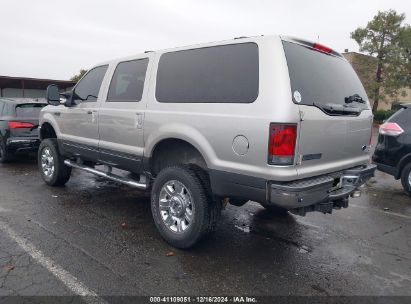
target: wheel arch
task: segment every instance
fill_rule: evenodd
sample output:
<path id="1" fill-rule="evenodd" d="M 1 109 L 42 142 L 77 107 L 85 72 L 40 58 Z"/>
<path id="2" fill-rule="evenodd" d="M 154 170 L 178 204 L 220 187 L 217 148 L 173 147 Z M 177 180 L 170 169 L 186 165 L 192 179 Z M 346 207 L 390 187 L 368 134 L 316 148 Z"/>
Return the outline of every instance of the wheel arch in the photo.
<path id="1" fill-rule="evenodd" d="M 402 157 L 398 163 L 397 168 L 397 173 L 395 177 L 397 179 L 401 178 L 402 172 L 405 166 L 409 163 L 411 163 L 411 153 L 408 154 Z"/>

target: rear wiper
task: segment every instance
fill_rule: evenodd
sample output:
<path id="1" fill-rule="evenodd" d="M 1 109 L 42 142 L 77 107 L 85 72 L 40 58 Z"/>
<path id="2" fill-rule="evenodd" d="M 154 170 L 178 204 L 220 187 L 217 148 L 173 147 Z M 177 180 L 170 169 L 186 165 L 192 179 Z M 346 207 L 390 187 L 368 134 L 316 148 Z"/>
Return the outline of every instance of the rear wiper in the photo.
<path id="1" fill-rule="evenodd" d="M 324 104 L 316 102 L 314 102 L 313 105 L 319 108 L 325 112 L 330 114 L 339 115 L 356 115 L 360 114 L 363 109 L 356 107 L 346 105 L 329 103 Z"/>
<path id="2" fill-rule="evenodd" d="M 351 103 L 356 102 L 361 103 L 365 103 L 365 100 L 360 96 L 361 95 L 356 94 L 346 97 L 345 98 L 345 103 Z"/>

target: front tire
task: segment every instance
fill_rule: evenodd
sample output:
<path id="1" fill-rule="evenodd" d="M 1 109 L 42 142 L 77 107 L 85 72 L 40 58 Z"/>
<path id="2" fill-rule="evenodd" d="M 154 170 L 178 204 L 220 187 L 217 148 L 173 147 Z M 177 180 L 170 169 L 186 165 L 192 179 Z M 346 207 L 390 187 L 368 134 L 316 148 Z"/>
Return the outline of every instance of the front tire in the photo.
<path id="1" fill-rule="evenodd" d="M 401 175 L 401 182 L 404 189 L 407 195 L 411 196 L 411 163 L 408 163 L 403 169 Z"/>
<path id="2" fill-rule="evenodd" d="M 184 165 L 164 168 L 157 176 L 153 184 L 151 196 L 151 205 L 154 222 L 162 237 L 169 243 L 175 247 L 180 248 L 190 248 L 207 235 L 214 230 L 220 209 L 217 204 L 211 197 L 202 179 L 194 169 Z"/>
<path id="3" fill-rule="evenodd" d="M 71 172 L 71 167 L 66 166 L 64 163 L 64 159 L 60 153 L 58 148 L 57 139 L 51 138 L 42 141 L 39 147 L 38 154 L 38 164 L 40 173 L 43 179 L 48 185 L 53 186 L 61 186 L 65 185 L 70 178 Z"/>

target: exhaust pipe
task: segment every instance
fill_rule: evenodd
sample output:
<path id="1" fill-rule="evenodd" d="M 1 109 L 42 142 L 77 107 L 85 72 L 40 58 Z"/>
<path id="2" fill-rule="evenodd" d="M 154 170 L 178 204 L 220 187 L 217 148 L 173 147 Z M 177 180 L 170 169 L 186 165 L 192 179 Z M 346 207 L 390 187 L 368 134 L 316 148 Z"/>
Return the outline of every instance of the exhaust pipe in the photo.
<path id="1" fill-rule="evenodd" d="M 138 182 L 129 178 L 116 175 L 115 175 L 110 172 L 106 172 L 85 166 L 86 165 L 79 164 L 67 159 L 64 162 L 65 165 L 91 173 L 98 176 L 106 178 L 110 180 L 125 184 L 132 187 L 144 190 L 148 189 L 147 188 L 147 184 Z"/>

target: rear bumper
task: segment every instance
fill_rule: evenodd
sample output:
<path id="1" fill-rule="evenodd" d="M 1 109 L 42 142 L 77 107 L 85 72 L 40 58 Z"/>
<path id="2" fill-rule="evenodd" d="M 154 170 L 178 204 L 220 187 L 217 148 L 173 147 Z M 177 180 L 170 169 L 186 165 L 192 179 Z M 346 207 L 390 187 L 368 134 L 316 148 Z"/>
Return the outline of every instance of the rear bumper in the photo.
<path id="1" fill-rule="evenodd" d="M 303 211 L 313 211 L 309 208 L 304 210 L 304 207 L 311 206 L 318 204 L 323 204 L 320 209 L 326 206 L 333 208 L 333 202 L 338 202 L 337 207 L 341 207 L 339 202 L 345 200 L 364 183 L 373 176 L 376 169 L 375 165 L 371 164 L 352 168 L 342 171 L 296 181 L 292 182 L 282 183 L 269 182 L 268 187 L 268 203 L 288 209 L 296 209 L 303 208 Z M 313 208 L 318 211 L 324 211 Z"/>
<path id="2" fill-rule="evenodd" d="M 33 138 L 15 137 L 11 137 L 6 140 L 6 146 L 9 151 L 16 152 L 30 152 L 35 151 L 39 148 L 40 140 L 37 138 Z"/>
<path id="3" fill-rule="evenodd" d="M 353 194 L 358 188 L 374 175 L 376 166 L 372 164 L 355 167 L 340 171 L 304 179 L 288 182 L 276 182 L 254 177 L 231 173 L 213 170 L 209 171 L 212 190 L 215 196 L 251 200 L 262 203 L 266 205 L 272 205 L 295 211 L 299 214 L 303 215 L 309 211 L 319 211 L 329 213 L 336 207 L 346 207 L 348 204 L 348 197 Z"/>
<path id="4" fill-rule="evenodd" d="M 378 170 L 393 176 L 397 179 L 399 178 L 399 173 L 400 173 L 397 167 L 392 166 L 377 162 L 374 159 L 373 161 L 376 166 Z"/>

